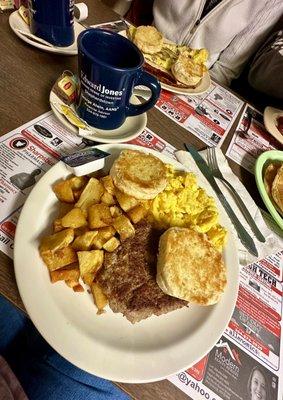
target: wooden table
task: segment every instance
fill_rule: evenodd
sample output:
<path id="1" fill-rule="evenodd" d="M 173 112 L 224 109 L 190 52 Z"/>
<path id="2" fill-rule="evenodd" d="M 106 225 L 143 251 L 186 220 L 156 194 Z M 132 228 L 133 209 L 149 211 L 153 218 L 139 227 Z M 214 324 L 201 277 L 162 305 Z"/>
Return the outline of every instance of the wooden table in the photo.
<path id="1" fill-rule="evenodd" d="M 38 50 L 17 38 L 10 28 L 8 23 L 9 13 L 0 14 L 0 94 L 1 98 L 0 105 L 0 134 L 2 135 L 29 121 L 50 109 L 48 100 L 50 89 L 58 76 L 64 69 L 77 70 L 77 57 L 57 55 Z M 148 127 L 176 147 L 182 149 L 184 141 L 189 141 L 199 149 L 205 145 L 193 135 L 189 136 L 187 131 L 172 121 L 155 108 L 148 113 Z M 150 400 L 156 399 L 177 400 L 189 398 L 168 381 L 164 380 L 159 382 L 146 384 L 116 384 L 135 399 L 145 399 Z M 16 285 L 12 260 L 0 252 L 0 293 L 22 310 L 25 310 Z M 119 19 L 117 15 L 98 0 L 85 0 L 89 7 L 89 17 L 85 22 L 89 24 L 96 24 Z M 230 163 L 234 171 L 247 185 L 251 193 L 257 193 L 254 181 L 250 174 L 231 161 Z M 233 127 L 222 147 L 226 149 L 233 131 Z"/>

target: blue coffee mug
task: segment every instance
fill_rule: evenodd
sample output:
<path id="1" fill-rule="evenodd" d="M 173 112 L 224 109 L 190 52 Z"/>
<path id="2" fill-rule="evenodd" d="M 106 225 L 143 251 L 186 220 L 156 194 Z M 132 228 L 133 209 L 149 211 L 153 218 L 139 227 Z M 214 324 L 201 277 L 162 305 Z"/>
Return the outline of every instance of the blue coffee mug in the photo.
<path id="1" fill-rule="evenodd" d="M 77 108 L 77 111 L 80 117 L 91 126 L 101 129 L 106 130 L 116 129 L 122 125 L 128 116 L 134 116 L 145 112 L 154 106 L 159 97 L 161 88 L 157 79 L 143 70 L 144 59 L 142 54 L 135 44 L 126 38 L 116 33 L 107 30 L 99 29 L 89 29 L 82 32 L 78 38 L 78 50 L 79 76 L 80 84 Z M 151 91 L 151 96 L 149 100 L 142 104 L 135 105 L 130 103 L 130 98 L 133 92 L 134 86 L 141 85 L 148 87 Z"/>
<path id="2" fill-rule="evenodd" d="M 56 46 L 61 47 L 69 46 L 75 41 L 74 24 L 74 0 L 29 0 L 29 7 L 30 27 L 31 33 L 43 39 Z"/>

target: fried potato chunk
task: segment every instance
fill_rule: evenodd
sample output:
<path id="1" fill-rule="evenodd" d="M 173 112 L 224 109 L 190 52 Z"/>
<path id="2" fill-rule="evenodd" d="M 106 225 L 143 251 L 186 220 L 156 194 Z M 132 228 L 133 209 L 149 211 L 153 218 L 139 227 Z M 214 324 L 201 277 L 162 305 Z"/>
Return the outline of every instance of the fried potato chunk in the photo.
<path id="1" fill-rule="evenodd" d="M 116 202 L 114 196 L 109 193 L 107 191 L 105 192 L 104 193 L 101 198 L 101 202 L 107 205 L 111 206 L 116 204 Z"/>
<path id="2" fill-rule="evenodd" d="M 107 298 L 103 292 L 101 287 L 98 283 L 94 282 L 91 285 L 91 289 L 94 300 L 95 303 L 98 309 L 97 314 L 101 314 L 105 312 L 104 309 L 108 302 Z"/>
<path id="3" fill-rule="evenodd" d="M 49 236 L 45 237 L 42 238 L 39 248 L 39 250 L 41 254 L 47 251 L 52 251 L 54 252 L 58 250 L 68 246 L 74 239 L 74 230 L 70 228 L 68 228 L 60 231 Z"/>
<path id="4" fill-rule="evenodd" d="M 84 292 L 84 288 L 82 286 L 78 281 L 69 279 L 70 280 L 65 280 L 66 285 L 73 289 L 74 292 Z"/>
<path id="5" fill-rule="evenodd" d="M 61 181 L 53 185 L 53 190 L 58 199 L 63 202 L 70 203 L 74 203 L 75 200 L 74 199 L 72 188 L 69 180 L 63 180 L 65 181 Z"/>
<path id="6" fill-rule="evenodd" d="M 115 229 L 116 229 L 120 236 L 121 241 L 123 241 L 135 235 L 135 230 L 132 224 L 129 219 L 126 216 L 122 215 L 114 219 L 113 225 Z"/>
<path id="7" fill-rule="evenodd" d="M 73 289 L 74 292 L 84 292 L 84 289 L 81 284 L 78 284 L 74 286 Z"/>
<path id="8" fill-rule="evenodd" d="M 90 251 L 81 251 L 77 252 L 79 262 L 80 274 L 84 282 L 90 285 L 92 282 L 97 272 L 101 267 L 103 263 L 104 257 L 104 252 L 101 250 L 94 250 Z"/>
<path id="9" fill-rule="evenodd" d="M 116 188 L 115 195 L 120 206 L 125 212 L 127 212 L 138 204 L 138 200 L 135 198 L 124 193 L 123 193 L 117 189 Z"/>
<path id="10" fill-rule="evenodd" d="M 138 205 L 134 207 L 134 208 L 129 211 L 128 211 L 127 215 L 130 217 L 131 221 L 135 224 L 142 220 L 148 213 L 148 211 L 142 205 Z"/>
<path id="11" fill-rule="evenodd" d="M 118 216 L 123 214 L 123 213 L 122 209 L 118 206 L 114 205 L 115 206 L 111 206 L 110 209 L 111 216 L 114 218 Z"/>
<path id="12" fill-rule="evenodd" d="M 112 217 L 108 206 L 104 204 L 96 204 L 89 207 L 88 212 L 89 225 L 90 229 L 95 229 L 105 227 L 111 225 L 112 221 Z"/>
<path id="13" fill-rule="evenodd" d="M 111 237 L 105 244 L 104 242 L 103 249 L 106 250 L 108 252 L 112 252 L 116 250 L 116 248 L 120 245 L 120 241 L 115 237 Z"/>
<path id="14" fill-rule="evenodd" d="M 109 194 L 114 195 L 115 193 L 115 187 L 111 176 L 109 175 L 108 175 L 101 178 L 100 181 L 103 185 L 105 189 Z"/>
<path id="15" fill-rule="evenodd" d="M 109 227 L 102 228 L 98 230 L 98 234 L 97 235 L 94 239 L 92 243 L 92 246 L 96 249 L 101 249 L 104 244 L 110 239 L 113 237 L 116 231 L 113 226 L 109 226 Z"/>
<path id="16" fill-rule="evenodd" d="M 82 176 L 78 177 L 79 176 L 72 176 L 74 177 L 70 178 L 70 185 L 72 189 L 72 190 L 76 191 L 84 188 L 86 185 L 88 181 L 88 178 L 86 176 Z"/>
<path id="17" fill-rule="evenodd" d="M 57 218 L 60 218 L 67 214 L 72 208 L 73 210 L 74 204 L 69 203 L 59 202 L 59 210 Z"/>
<path id="18" fill-rule="evenodd" d="M 88 226 L 82 226 L 84 227 L 75 228 L 74 230 L 74 234 L 75 238 L 82 235 L 87 232 L 89 232 L 89 230 Z"/>
<path id="19" fill-rule="evenodd" d="M 66 267 L 58 269 L 59 270 L 50 271 L 50 274 L 51 282 L 54 283 L 58 281 L 67 280 L 72 280 L 77 282 L 78 284 L 80 275 L 79 267 L 77 263 L 73 263 L 75 264 L 71 264 Z"/>
<path id="20" fill-rule="evenodd" d="M 60 218 L 56 218 L 53 222 L 53 232 L 56 233 L 64 229 L 65 229 L 62 225 L 61 219 Z"/>
<path id="21" fill-rule="evenodd" d="M 100 183 L 98 179 L 94 178 L 90 178 L 81 195 L 75 206 L 82 209 L 85 213 L 87 210 L 91 205 L 99 203 L 100 199 L 104 192 L 104 188 L 102 184 Z"/>
<path id="22" fill-rule="evenodd" d="M 98 232 L 99 231 L 87 231 L 81 235 L 76 237 L 73 243 L 72 242 L 72 247 L 77 251 L 86 251 L 91 249 L 92 243 L 95 237 L 97 236 Z"/>
<path id="23" fill-rule="evenodd" d="M 62 226 L 68 228 L 68 227 L 73 228 L 77 228 L 82 227 L 87 225 L 87 221 L 83 212 L 80 208 L 73 208 L 72 210 L 67 213 L 63 218 L 62 216 L 61 222 Z"/>
<path id="24" fill-rule="evenodd" d="M 45 251 L 40 253 L 40 255 L 50 271 L 53 271 L 61 268 L 73 263 L 77 261 L 77 255 L 75 251 L 71 246 L 67 246 L 67 247 L 55 251 L 47 250 Z"/>

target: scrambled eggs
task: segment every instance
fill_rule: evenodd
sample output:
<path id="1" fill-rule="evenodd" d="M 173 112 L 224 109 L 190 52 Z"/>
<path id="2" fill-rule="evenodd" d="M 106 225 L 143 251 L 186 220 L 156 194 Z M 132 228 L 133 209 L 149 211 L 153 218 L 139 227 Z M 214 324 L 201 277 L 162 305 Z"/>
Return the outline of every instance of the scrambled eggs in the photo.
<path id="1" fill-rule="evenodd" d="M 205 233 L 213 244 L 221 251 L 224 244 L 227 232 L 218 222 L 218 211 L 214 199 L 206 194 L 205 190 L 199 187 L 197 183 L 196 176 L 192 173 L 179 172 L 174 170 L 172 166 L 167 166 L 167 175 L 168 183 L 164 191 L 155 197 L 150 206 L 150 213 L 149 218 L 151 222 L 161 229 L 166 229 L 172 226 L 185 227 L 189 227 L 199 232 Z"/>

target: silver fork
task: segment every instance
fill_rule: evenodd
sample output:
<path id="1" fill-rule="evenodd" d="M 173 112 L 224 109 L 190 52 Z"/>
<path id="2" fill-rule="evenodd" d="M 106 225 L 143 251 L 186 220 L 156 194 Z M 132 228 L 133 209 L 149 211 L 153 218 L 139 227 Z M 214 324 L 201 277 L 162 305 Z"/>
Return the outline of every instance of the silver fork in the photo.
<path id="1" fill-rule="evenodd" d="M 230 182 L 225 179 L 220 170 L 218 164 L 216 156 L 215 148 L 213 147 L 207 149 L 207 158 L 208 164 L 212 171 L 214 177 L 220 179 L 230 190 L 234 197 L 239 208 L 259 241 L 265 242 L 265 238 L 259 230 L 254 220 L 243 201 L 237 192 L 234 188 L 230 183 Z"/>

